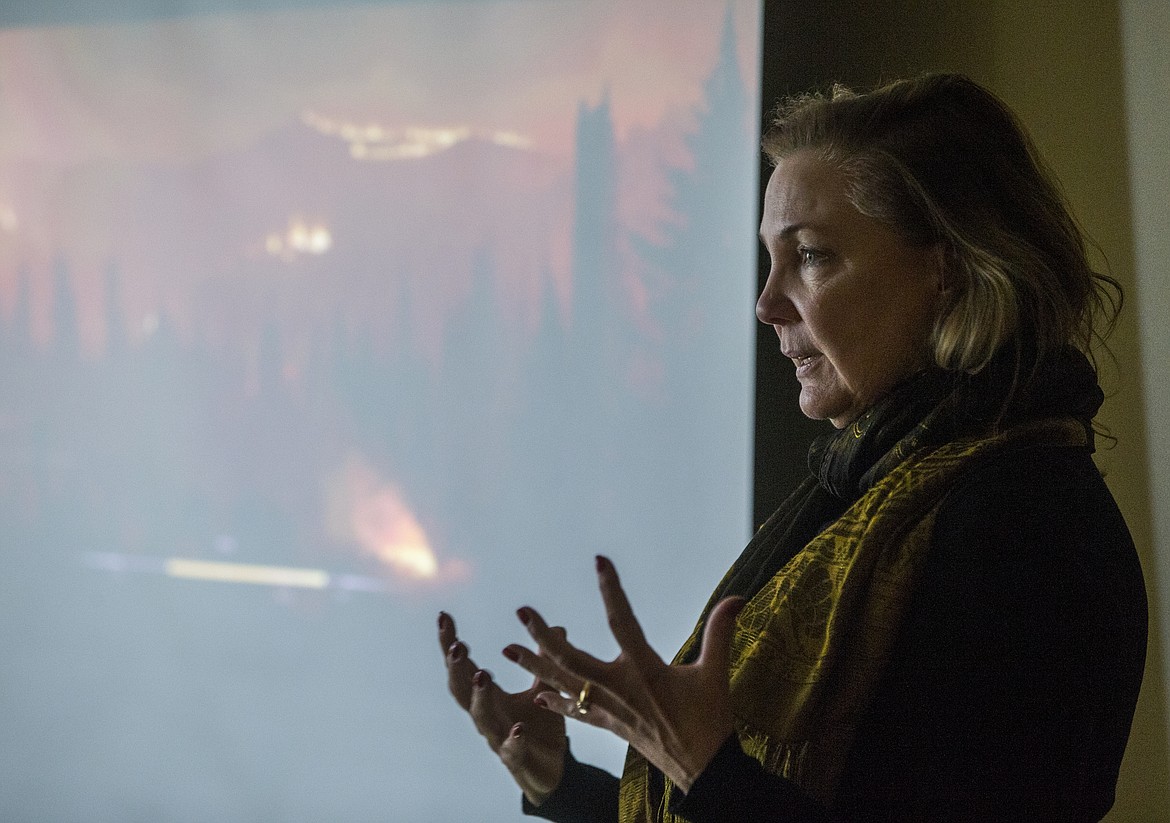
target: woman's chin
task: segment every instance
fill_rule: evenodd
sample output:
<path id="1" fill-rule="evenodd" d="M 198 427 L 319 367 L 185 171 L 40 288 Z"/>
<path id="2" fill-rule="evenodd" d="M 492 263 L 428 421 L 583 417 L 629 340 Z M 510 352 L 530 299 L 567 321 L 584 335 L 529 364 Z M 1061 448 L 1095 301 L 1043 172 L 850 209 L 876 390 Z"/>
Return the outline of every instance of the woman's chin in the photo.
<path id="1" fill-rule="evenodd" d="M 817 392 L 813 387 L 802 386 L 799 401 L 800 411 L 808 418 L 814 420 L 827 420 L 837 428 L 843 428 L 854 420 L 861 412 L 851 404 L 842 402 L 843 398 L 826 397 L 823 392 Z"/>

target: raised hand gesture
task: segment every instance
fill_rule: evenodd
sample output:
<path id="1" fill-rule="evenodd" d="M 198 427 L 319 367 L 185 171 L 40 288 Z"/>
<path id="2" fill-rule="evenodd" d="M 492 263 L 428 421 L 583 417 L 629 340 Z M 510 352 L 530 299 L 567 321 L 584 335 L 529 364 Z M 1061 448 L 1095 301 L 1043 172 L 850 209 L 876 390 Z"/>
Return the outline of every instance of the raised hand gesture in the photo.
<path id="1" fill-rule="evenodd" d="M 549 687 L 537 679 L 529 689 L 516 693 L 507 693 L 495 683 L 488 672 L 478 668 L 470 658 L 465 644 L 457 638 L 454 620 L 444 612 L 439 615 L 439 643 L 444 652 L 448 675 L 449 690 L 461 707 L 469 713 L 477 729 L 504 764 L 531 803 L 539 806 L 561 781 L 567 743 L 564 718 L 541 707 L 534 700 Z M 562 630 L 550 630 L 550 635 L 565 636 Z"/>
<path id="2" fill-rule="evenodd" d="M 686 792 L 734 729 L 729 697 L 729 650 L 735 619 L 744 602 L 741 598 L 725 598 L 710 613 L 704 631 L 700 656 L 693 664 L 670 666 L 648 645 L 610 560 L 597 557 L 599 584 L 609 624 L 621 651 L 614 660 L 606 663 L 572 646 L 562 632 L 552 629 L 536 611 L 525 606 L 517 613 L 538 646 L 539 654 L 517 644 L 506 647 L 503 653 L 552 688 L 535 690 L 535 701 L 559 717 L 568 717 L 612 731 L 624 739 Z"/>

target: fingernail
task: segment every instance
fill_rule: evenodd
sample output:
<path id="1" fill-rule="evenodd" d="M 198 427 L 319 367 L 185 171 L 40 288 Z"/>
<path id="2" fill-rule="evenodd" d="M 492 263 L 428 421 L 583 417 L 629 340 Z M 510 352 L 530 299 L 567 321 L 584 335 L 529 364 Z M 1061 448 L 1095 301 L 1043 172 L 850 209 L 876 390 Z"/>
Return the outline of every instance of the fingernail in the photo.
<path id="1" fill-rule="evenodd" d="M 488 679 L 486 672 L 482 670 L 478 670 L 473 676 L 473 685 L 477 688 L 482 688 L 487 685 Z"/>
<path id="2" fill-rule="evenodd" d="M 462 659 L 465 653 L 465 649 L 460 641 L 455 641 L 448 647 L 448 653 L 452 661 L 457 662 Z"/>
<path id="3" fill-rule="evenodd" d="M 598 573 L 604 572 L 610 565 L 608 559 L 600 555 L 595 556 L 596 569 Z"/>
<path id="4" fill-rule="evenodd" d="M 503 649 L 503 655 L 509 660 L 513 662 L 518 662 L 520 656 L 517 650 L 510 646 Z"/>
<path id="5" fill-rule="evenodd" d="M 538 696 L 534 698 L 534 703 L 538 706 L 547 710 L 548 706 L 547 700 L 542 696 Z"/>
<path id="6" fill-rule="evenodd" d="M 521 723 L 516 723 L 511 730 L 511 737 L 514 739 L 519 739 L 523 732 L 523 727 Z"/>
<path id="7" fill-rule="evenodd" d="M 527 607 L 522 607 L 517 610 L 517 616 L 523 624 L 527 626 L 531 620 L 532 616 L 531 610 Z"/>
<path id="8" fill-rule="evenodd" d="M 440 612 L 438 616 L 438 625 L 440 629 L 446 629 L 449 623 L 450 619 L 449 615 L 444 612 Z"/>

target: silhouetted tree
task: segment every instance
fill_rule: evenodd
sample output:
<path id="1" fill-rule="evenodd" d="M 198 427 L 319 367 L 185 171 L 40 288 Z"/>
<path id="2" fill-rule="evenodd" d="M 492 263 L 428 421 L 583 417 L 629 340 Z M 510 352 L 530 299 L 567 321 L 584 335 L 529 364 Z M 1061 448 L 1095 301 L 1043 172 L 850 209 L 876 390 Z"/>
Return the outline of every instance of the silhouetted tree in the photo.
<path id="1" fill-rule="evenodd" d="M 110 263 L 106 270 L 105 283 L 105 332 L 106 338 L 105 351 L 108 358 L 117 359 L 124 355 L 127 347 L 127 325 L 122 303 L 121 276 L 119 267 L 114 263 Z"/>
<path id="2" fill-rule="evenodd" d="M 729 6 L 724 21 L 717 62 L 704 84 L 704 102 L 696 112 L 696 128 L 685 139 L 692 158 L 691 166 L 670 171 L 671 206 L 678 219 L 663 227 L 664 240 L 659 244 L 640 237 L 631 238 L 635 249 L 655 269 L 657 286 L 652 292 L 651 310 L 663 332 L 664 384 L 672 409 L 660 428 L 657 461 L 661 471 L 683 486 L 694 486 L 681 499 L 700 492 L 711 497 L 711 510 L 727 512 L 734 519 L 748 514 L 736 510 L 742 490 L 731 485 L 712 491 L 705 483 L 710 474 L 723 475 L 746 461 L 750 437 L 745 409 L 750 402 L 754 320 L 751 309 L 754 286 L 755 157 L 748 94 L 740 74 L 733 18 Z M 715 539 L 727 533 L 709 517 L 693 526 Z M 693 510 L 676 512 L 680 525 L 695 517 Z"/>
<path id="3" fill-rule="evenodd" d="M 52 350 L 61 363 L 73 363 L 79 358 L 80 350 L 76 296 L 68 266 L 64 258 L 58 256 L 53 265 L 53 291 L 52 300 L 53 340 Z"/>

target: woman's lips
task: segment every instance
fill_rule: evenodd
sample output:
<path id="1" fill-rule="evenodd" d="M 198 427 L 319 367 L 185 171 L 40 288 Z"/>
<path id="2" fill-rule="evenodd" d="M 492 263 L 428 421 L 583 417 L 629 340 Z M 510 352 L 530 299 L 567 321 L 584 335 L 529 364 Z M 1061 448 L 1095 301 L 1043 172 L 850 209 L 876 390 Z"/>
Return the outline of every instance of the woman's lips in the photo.
<path id="1" fill-rule="evenodd" d="M 796 375 L 798 378 L 811 371 L 820 358 L 820 354 L 809 354 L 796 356 L 792 358 L 796 368 Z"/>

